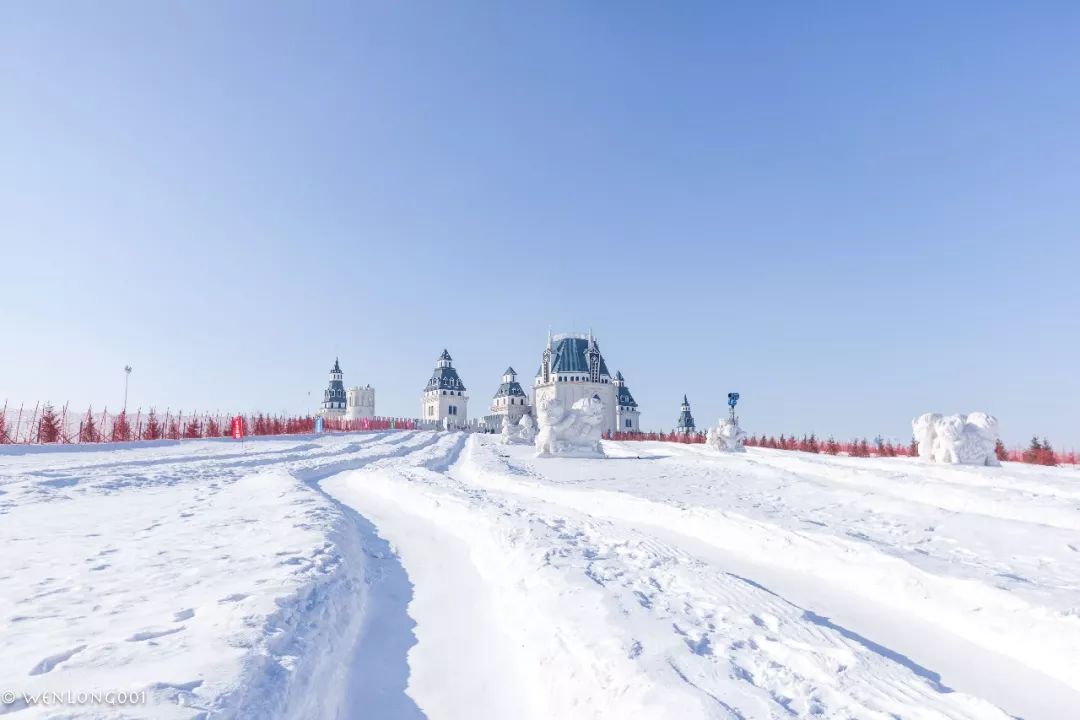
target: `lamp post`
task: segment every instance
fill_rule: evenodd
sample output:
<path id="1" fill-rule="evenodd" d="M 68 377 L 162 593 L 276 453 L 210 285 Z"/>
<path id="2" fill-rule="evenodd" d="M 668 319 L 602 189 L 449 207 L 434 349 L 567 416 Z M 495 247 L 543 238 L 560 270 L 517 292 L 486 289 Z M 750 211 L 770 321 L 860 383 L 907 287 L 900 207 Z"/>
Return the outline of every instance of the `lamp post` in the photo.
<path id="1" fill-rule="evenodd" d="M 132 371 L 132 367 L 129 365 L 125 365 L 124 369 L 125 373 L 125 386 L 123 407 L 123 411 L 126 415 L 126 409 L 128 397 L 128 391 L 130 375 Z"/>

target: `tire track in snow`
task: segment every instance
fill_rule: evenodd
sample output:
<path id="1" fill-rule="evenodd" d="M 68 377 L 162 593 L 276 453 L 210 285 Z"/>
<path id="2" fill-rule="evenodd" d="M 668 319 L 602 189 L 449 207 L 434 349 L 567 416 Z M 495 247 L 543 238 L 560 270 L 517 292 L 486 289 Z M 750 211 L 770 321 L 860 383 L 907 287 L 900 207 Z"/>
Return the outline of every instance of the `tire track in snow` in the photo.
<path id="1" fill-rule="evenodd" d="M 929 671 L 877 650 L 871 642 L 746 580 L 717 570 L 664 542 L 575 510 L 460 481 L 478 441 L 473 439 L 459 463 L 460 444 L 427 460 L 409 456 L 411 467 L 388 463 L 328 480 L 329 492 L 368 513 L 401 551 L 404 565 L 417 584 L 413 607 L 419 644 L 410 653 L 418 703 L 446 717 L 520 717 L 531 711 L 535 717 L 782 717 L 791 714 L 890 712 L 900 717 L 912 703 L 946 718 L 1002 718 L 1000 711 L 977 699 L 950 692 Z M 446 686 L 460 681 L 455 671 L 485 669 L 484 658 L 455 658 L 447 639 L 450 625 L 464 625 L 472 635 L 495 635 L 497 642 L 486 650 L 506 659 L 495 671 L 500 685 L 514 687 L 520 697 L 510 710 L 482 704 L 468 713 Z M 491 617 L 478 618 L 466 607 L 440 608 L 424 596 L 458 586 L 447 574 L 470 575 L 469 592 Z M 463 544 L 469 551 L 439 552 Z M 438 568 L 424 567 L 434 554 Z"/>
<path id="2" fill-rule="evenodd" d="M 533 499 L 609 521 L 622 524 L 693 550 L 698 557 L 711 558 L 714 563 L 742 568 L 752 574 L 767 570 L 768 577 L 790 585 L 791 573 L 806 574 L 803 583 L 812 578 L 841 583 L 836 587 L 878 603 L 882 602 L 880 582 L 873 574 L 864 576 L 855 586 L 850 581 L 855 567 L 841 568 L 866 553 L 839 544 L 838 568 L 847 572 L 822 575 L 818 566 L 838 549 L 828 538 L 797 533 L 724 512 L 651 501 L 625 493 L 576 487 L 568 484 L 548 481 L 525 469 L 512 465 L 490 447 L 472 446 L 469 451 L 485 450 L 481 461 L 471 451 L 459 471 L 478 486 Z M 1060 652 L 1046 659 L 1038 646 L 1019 644 L 1026 653 L 1022 658 L 997 654 L 978 633 L 979 613 L 967 613 L 973 637 L 960 645 L 973 651 L 981 666 L 999 678 L 1017 678 L 1015 687 L 1029 686 L 1045 689 L 1054 700 L 1029 702 L 1017 692 L 1003 694 L 1007 699 L 1041 708 L 1070 706 L 1077 693 L 1060 684 L 1076 680 L 1066 668 L 1077 658 L 1069 653 L 1070 642 L 1047 629 L 1042 637 Z M 1011 613 L 1025 605 L 1002 593 L 998 597 L 1006 606 L 999 624 L 1025 642 L 1031 643 L 1030 629 L 1017 622 Z M 902 591 L 897 597 L 886 597 L 884 605 L 862 613 L 862 617 L 907 611 L 926 597 L 906 597 Z M 928 604 L 926 613 L 908 620 L 933 624 L 937 629 L 924 629 L 928 636 L 937 638 L 940 631 L 957 632 L 952 617 L 935 617 Z M 952 579 L 939 579 L 915 570 L 921 586 L 933 587 L 935 581 L 944 580 L 939 595 L 949 597 Z M 870 570 L 906 565 L 887 556 L 857 566 Z M 887 587 L 911 589 L 901 570 Z M 993 595 L 999 591 L 968 581 L 958 581 Z M 823 597 L 840 597 L 841 592 L 823 592 Z M 866 647 L 875 649 L 883 647 L 870 640 Z M 1040 615 L 1028 608 L 1031 617 L 1037 621 Z M 809 621 L 821 616 L 807 615 Z"/>

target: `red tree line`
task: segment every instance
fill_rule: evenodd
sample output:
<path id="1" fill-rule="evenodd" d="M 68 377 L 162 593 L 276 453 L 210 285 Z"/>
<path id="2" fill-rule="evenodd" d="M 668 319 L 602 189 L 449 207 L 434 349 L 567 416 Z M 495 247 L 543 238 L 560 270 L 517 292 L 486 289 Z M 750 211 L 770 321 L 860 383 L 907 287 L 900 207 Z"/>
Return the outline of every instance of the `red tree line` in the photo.
<path id="1" fill-rule="evenodd" d="M 820 441 L 815 434 L 805 435 L 798 439 L 795 435 L 774 437 L 763 435 L 746 438 L 746 446 L 782 450 L 838 455 L 843 454 L 853 457 L 905 457 L 918 455 L 918 446 L 913 438 L 909 444 L 898 444 L 878 438 L 871 442 L 864 438 L 840 443 L 831 437 Z M 1034 438 L 1026 449 L 1007 449 L 999 439 L 995 449 L 999 460 L 1043 465 L 1080 464 L 1080 456 L 1076 451 L 1056 452 L 1048 441 Z M 626 441 L 658 441 L 688 443 L 705 443 L 704 433 L 670 433 L 616 432 L 605 434 L 606 439 Z"/>
<path id="2" fill-rule="evenodd" d="M 153 409 L 144 415 L 140 409 L 133 417 L 125 412 L 111 414 L 106 410 L 96 414 L 92 409 L 77 417 L 69 416 L 66 405 L 59 412 L 49 402 L 24 415 L 23 407 L 16 413 L 9 413 L 6 404 L 0 414 L 0 444 L 23 443 L 43 444 L 56 443 L 96 443 L 231 437 L 233 415 L 201 413 L 166 412 L 164 418 Z M 316 420 L 311 416 L 280 416 L 260 414 L 241 415 L 245 436 L 308 434 L 314 433 Z M 414 420 L 391 418 L 372 418 L 359 420 L 326 419 L 322 429 L 327 432 L 399 429 L 413 429 L 416 425 Z"/>

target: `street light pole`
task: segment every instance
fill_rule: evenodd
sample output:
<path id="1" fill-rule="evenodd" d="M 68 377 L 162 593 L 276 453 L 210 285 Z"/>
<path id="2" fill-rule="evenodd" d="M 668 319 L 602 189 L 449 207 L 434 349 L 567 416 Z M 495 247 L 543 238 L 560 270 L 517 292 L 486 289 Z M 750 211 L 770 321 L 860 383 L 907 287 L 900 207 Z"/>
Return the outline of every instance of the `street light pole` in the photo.
<path id="1" fill-rule="evenodd" d="M 124 396 L 123 411 L 126 415 L 126 409 L 128 397 L 128 391 L 130 375 L 132 371 L 132 367 L 129 365 L 125 365 L 124 369 L 125 373 L 125 387 Z"/>

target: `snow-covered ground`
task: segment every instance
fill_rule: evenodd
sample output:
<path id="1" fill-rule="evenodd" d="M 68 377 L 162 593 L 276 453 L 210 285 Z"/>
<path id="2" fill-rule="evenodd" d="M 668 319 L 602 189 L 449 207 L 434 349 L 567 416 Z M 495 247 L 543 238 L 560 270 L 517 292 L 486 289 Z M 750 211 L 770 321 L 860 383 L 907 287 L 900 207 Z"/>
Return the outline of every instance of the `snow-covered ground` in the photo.
<path id="1" fill-rule="evenodd" d="M 656 443 L 605 443 L 608 460 L 537 459 L 529 447 L 501 445 L 496 437 L 426 432 L 396 432 L 246 442 L 197 441 L 105 450 L 29 452 L 5 447 L 0 455 L 0 689 L 18 697 L 0 710 L 18 717 L 319 718 L 1009 718 L 1080 718 L 1080 471 L 1006 464 L 1002 469 L 935 466 L 908 459 L 853 459 L 757 449 L 738 455 L 712 455 L 703 447 Z M 147 704 L 121 707 L 28 706 L 23 693 L 145 689 Z"/>

